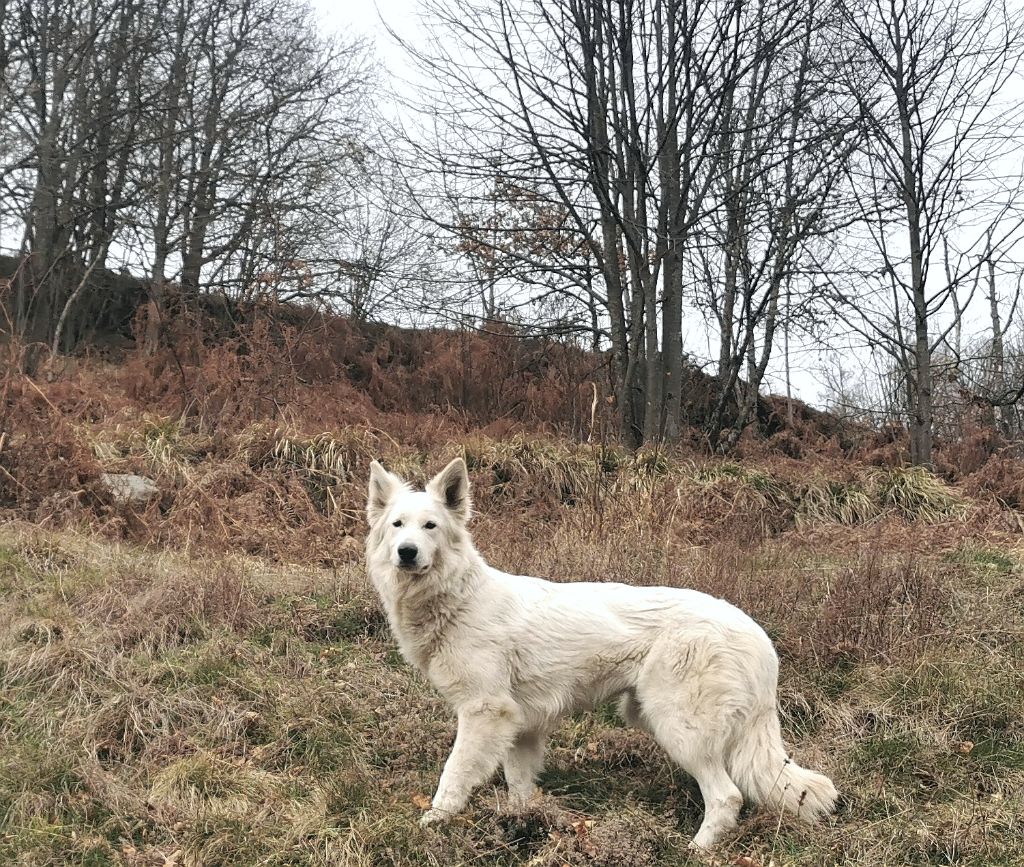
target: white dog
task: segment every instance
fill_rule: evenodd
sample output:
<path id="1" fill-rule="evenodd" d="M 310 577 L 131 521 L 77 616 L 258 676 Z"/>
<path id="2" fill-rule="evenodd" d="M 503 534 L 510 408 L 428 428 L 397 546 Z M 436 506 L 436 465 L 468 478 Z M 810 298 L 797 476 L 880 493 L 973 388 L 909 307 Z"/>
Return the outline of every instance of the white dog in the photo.
<path id="1" fill-rule="evenodd" d="M 832 811 L 838 793 L 829 778 L 801 767 L 788 758 L 781 737 L 776 705 L 778 660 L 768 636 L 749 616 L 725 601 L 691 590 L 606 583 L 560 583 L 503 573 L 487 565 L 474 546 L 466 526 L 470 515 L 469 483 L 465 461 L 456 458 L 420 493 L 373 461 L 369 482 L 367 565 L 403 657 L 422 672 L 458 714 L 458 733 L 423 825 L 443 819 L 463 810 L 471 793 L 502 764 L 513 803 L 525 803 L 534 792 L 547 736 L 559 718 L 618 696 L 624 720 L 648 730 L 673 759 L 698 781 L 705 804 L 705 817 L 691 845 L 707 849 L 736 825 L 744 795 L 758 804 L 789 811 L 811 821 Z"/>

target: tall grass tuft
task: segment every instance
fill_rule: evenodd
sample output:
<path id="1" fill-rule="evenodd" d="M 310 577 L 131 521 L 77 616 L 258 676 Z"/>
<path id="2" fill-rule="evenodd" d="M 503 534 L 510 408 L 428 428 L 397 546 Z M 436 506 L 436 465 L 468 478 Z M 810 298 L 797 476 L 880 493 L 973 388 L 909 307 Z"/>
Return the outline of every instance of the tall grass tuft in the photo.
<path id="1" fill-rule="evenodd" d="M 844 482 L 816 477 L 800 485 L 796 521 L 798 526 L 833 523 L 848 525 L 865 524 L 879 517 L 882 512 L 882 507 L 859 482 Z"/>
<path id="2" fill-rule="evenodd" d="M 366 429 L 346 428 L 336 434 L 322 433 L 307 439 L 276 433 L 272 449 L 265 462 L 295 474 L 301 481 L 320 510 L 326 514 L 332 514 L 346 506 L 339 499 L 339 488 L 353 478 L 357 471 L 367 466 L 378 449 L 377 439 Z"/>
<path id="3" fill-rule="evenodd" d="M 140 426 L 135 426 L 125 432 L 119 425 L 112 440 L 102 436 L 92 439 L 91 445 L 94 456 L 109 468 L 125 463 L 141 463 L 140 469 L 154 476 L 178 484 L 192 481 L 196 464 L 202 460 L 211 449 L 212 439 L 209 435 L 187 430 L 181 419 L 172 417 L 146 417 Z"/>
<path id="4" fill-rule="evenodd" d="M 936 523 L 946 520 L 962 520 L 968 513 L 968 503 L 927 470 L 917 467 L 877 469 L 869 478 L 869 485 L 872 495 L 883 509 L 893 511 L 906 520 Z"/>
<path id="5" fill-rule="evenodd" d="M 480 437 L 468 438 L 463 444 L 463 455 L 471 472 L 489 473 L 493 492 L 502 493 L 514 489 L 539 494 L 546 490 L 555 494 L 561 503 L 572 505 L 594 493 L 596 478 L 606 464 L 601 460 L 596 460 L 593 452 L 585 446 L 577 446 L 518 435 L 503 441 Z"/>
<path id="6" fill-rule="evenodd" d="M 754 467 L 747 467 L 731 461 L 721 461 L 696 467 L 691 474 L 692 481 L 703 487 L 722 490 L 732 489 L 739 496 L 762 504 L 764 508 L 790 510 L 794 505 L 797 496 L 788 483 L 767 471 Z"/>

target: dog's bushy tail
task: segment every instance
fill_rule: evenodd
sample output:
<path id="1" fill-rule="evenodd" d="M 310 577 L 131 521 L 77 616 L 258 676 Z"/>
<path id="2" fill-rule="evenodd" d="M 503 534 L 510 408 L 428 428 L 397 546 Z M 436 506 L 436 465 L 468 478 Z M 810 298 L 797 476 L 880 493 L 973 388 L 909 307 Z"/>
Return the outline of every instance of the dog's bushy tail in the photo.
<path id="1" fill-rule="evenodd" d="M 783 744 L 777 713 L 773 707 L 757 711 L 738 734 L 736 743 L 731 755 L 728 769 L 731 777 L 746 797 L 759 805 L 788 812 L 807 822 L 812 822 L 832 813 L 839 793 L 828 777 L 802 767 L 788 757 Z"/>

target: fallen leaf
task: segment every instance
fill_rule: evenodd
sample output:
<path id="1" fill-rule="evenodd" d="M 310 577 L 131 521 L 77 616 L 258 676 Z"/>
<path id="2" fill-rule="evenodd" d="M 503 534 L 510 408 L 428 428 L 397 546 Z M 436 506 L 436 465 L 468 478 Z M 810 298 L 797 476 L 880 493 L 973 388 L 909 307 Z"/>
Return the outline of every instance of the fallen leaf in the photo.
<path id="1" fill-rule="evenodd" d="M 966 755 L 971 753 L 975 746 L 974 742 L 969 740 L 965 740 L 958 743 L 957 748 L 962 754 Z"/>
<path id="2" fill-rule="evenodd" d="M 572 823 L 572 827 L 576 833 L 581 851 L 589 857 L 594 858 L 597 856 L 598 852 L 597 848 L 589 836 L 589 831 L 593 824 L 593 820 L 587 820 L 581 819 L 576 822 Z"/>
<path id="3" fill-rule="evenodd" d="M 429 810 L 432 806 L 432 799 L 422 794 L 414 794 L 412 797 L 412 801 L 420 810 Z"/>

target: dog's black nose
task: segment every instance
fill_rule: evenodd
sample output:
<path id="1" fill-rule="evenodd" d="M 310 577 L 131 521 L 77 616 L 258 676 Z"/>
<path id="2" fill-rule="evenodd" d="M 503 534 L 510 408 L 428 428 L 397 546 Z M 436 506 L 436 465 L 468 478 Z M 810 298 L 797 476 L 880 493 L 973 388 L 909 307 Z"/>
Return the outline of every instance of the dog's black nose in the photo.
<path id="1" fill-rule="evenodd" d="M 397 548 L 400 561 L 403 564 L 410 564 L 415 562 L 418 553 L 418 549 L 412 545 L 404 545 Z"/>

